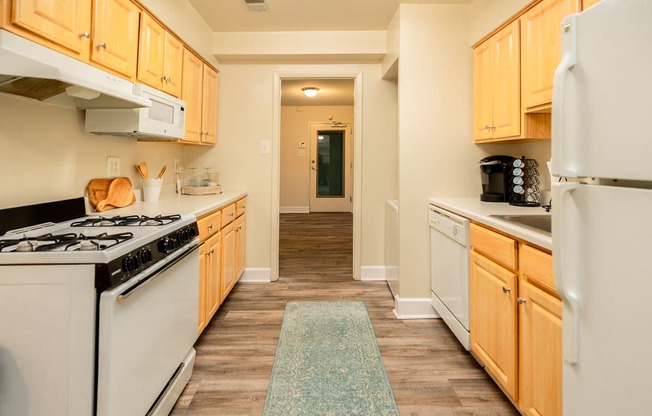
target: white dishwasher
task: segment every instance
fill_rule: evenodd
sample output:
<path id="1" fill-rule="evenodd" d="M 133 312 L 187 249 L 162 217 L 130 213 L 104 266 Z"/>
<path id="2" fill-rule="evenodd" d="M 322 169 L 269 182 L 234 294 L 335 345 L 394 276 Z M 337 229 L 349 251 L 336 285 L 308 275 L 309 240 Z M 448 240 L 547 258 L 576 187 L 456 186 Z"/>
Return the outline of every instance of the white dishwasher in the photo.
<path id="1" fill-rule="evenodd" d="M 462 344 L 467 351 L 469 348 L 469 220 L 430 204 L 429 211 L 431 262 L 431 303 L 434 308 Z"/>

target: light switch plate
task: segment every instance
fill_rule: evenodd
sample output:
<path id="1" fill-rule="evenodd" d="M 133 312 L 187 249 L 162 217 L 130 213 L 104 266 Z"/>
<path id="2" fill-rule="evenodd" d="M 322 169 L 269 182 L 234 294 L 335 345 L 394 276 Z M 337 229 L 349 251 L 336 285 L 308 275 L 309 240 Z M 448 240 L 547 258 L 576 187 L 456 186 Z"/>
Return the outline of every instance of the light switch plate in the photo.
<path id="1" fill-rule="evenodd" d="M 120 159 L 121 158 L 117 157 L 108 156 L 107 159 L 107 174 L 106 172 L 107 177 L 116 177 L 120 176 Z"/>

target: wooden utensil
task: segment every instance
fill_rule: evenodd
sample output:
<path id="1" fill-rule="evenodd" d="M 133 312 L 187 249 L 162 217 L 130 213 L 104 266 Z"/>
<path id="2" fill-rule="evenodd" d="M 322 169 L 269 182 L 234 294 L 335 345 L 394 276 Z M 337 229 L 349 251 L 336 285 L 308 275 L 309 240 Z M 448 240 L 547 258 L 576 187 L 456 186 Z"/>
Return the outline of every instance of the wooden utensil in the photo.
<path id="1" fill-rule="evenodd" d="M 164 165 L 161 169 L 157 177 L 158 178 L 160 179 L 163 175 L 167 169 L 167 165 Z"/>
<path id="2" fill-rule="evenodd" d="M 138 163 L 138 165 L 140 170 L 141 176 L 144 179 L 148 179 L 149 177 L 148 173 L 148 169 L 147 165 L 145 161 Z"/>
<path id="3" fill-rule="evenodd" d="M 139 164 L 137 164 L 136 166 L 135 164 L 135 169 L 136 169 L 139 175 L 142 179 L 145 179 L 145 176 L 141 169 Z"/>
<path id="4" fill-rule="evenodd" d="M 96 207 L 96 211 L 100 212 L 113 207 L 124 207 L 133 204 L 135 201 L 135 195 L 133 192 L 131 181 L 125 177 L 120 177 L 112 180 L 108 188 L 106 199 L 99 201 Z"/>
<path id="5" fill-rule="evenodd" d="M 87 191 L 90 204 L 95 208 L 99 202 L 107 198 L 108 188 L 113 179 L 105 178 L 100 178 L 96 179 L 92 179 L 87 186 Z"/>

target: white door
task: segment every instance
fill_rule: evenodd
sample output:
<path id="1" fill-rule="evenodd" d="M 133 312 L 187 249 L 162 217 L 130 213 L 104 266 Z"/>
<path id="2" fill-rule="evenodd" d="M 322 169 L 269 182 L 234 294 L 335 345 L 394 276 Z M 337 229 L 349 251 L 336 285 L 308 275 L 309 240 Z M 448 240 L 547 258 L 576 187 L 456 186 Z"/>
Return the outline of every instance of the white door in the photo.
<path id="1" fill-rule="evenodd" d="M 553 255 L 555 280 L 558 291 L 563 300 L 563 415 L 649 415 L 652 407 L 652 359 L 649 352 L 652 341 L 652 313 L 650 309 L 650 295 L 652 288 L 650 245 L 652 238 L 652 190 L 576 184 L 572 183 L 555 183 L 553 187 Z"/>
<path id="2" fill-rule="evenodd" d="M 311 123 L 310 195 L 310 212 L 352 212 L 352 182 L 353 170 L 352 165 L 353 137 L 352 133 L 353 129 L 351 125 L 345 125 L 341 127 L 334 127 L 329 123 Z"/>

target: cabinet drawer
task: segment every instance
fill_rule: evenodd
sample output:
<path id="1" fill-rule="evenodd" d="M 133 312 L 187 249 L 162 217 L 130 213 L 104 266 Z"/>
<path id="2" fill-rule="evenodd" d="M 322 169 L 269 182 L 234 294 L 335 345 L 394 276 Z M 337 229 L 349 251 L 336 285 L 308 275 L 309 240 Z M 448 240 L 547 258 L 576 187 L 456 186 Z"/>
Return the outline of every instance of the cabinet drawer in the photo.
<path id="1" fill-rule="evenodd" d="M 201 218 L 197 221 L 199 230 L 199 236 L 202 241 L 204 241 L 221 229 L 221 211 L 219 210 L 211 213 Z"/>
<path id="2" fill-rule="evenodd" d="M 246 211 L 246 198 L 242 198 L 236 202 L 236 217 L 238 217 L 245 213 Z"/>
<path id="3" fill-rule="evenodd" d="M 526 276 L 529 281 L 533 281 L 555 292 L 555 286 L 553 270 L 553 262 L 552 255 L 548 253 L 526 245 L 521 245 L 520 256 L 520 268 L 524 276 Z"/>
<path id="4" fill-rule="evenodd" d="M 226 226 L 227 225 L 232 222 L 235 218 L 236 209 L 236 205 L 237 204 L 233 203 L 222 209 L 222 227 Z"/>
<path id="5" fill-rule="evenodd" d="M 481 253 L 500 264 L 513 270 L 517 270 L 517 241 L 513 239 L 475 224 L 471 224 L 470 229 L 470 242 L 474 250 Z"/>

